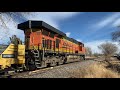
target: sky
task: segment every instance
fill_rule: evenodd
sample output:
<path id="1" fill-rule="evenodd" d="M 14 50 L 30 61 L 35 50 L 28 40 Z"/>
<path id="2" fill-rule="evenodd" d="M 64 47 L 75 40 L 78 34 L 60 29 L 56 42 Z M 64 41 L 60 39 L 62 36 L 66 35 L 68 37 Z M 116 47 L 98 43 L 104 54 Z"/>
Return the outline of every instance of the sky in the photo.
<path id="1" fill-rule="evenodd" d="M 7 43 L 5 42 L 9 41 L 9 37 L 14 34 L 18 36 L 20 39 L 24 40 L 24 34 L 22 30 L 17 29 L 17 24 L 18 24 L 27 20 L 42 20 L 49 24 L 65 33 L 66 33 L 67 36 L 75 39 L 84 43 L 86 47 L 87 46 L 88 46 L 92 48 L 93 52 L 100 52 L 100 50 L 96 47 L 106 41 L 108 41 L 114 43 L 119 46 L 117 42 L 115 42 L 111 41 L 111 34 L 112 32 L 117 30 L 118 29 L 117 26 L 120 25 L 120 12 L 30 12 L 32 13 L 27 15 L 23 18 L 24 17 L 16 18 L 19 17 L 14 15 L 13 17 L 15 17 L 16 23 L 15 23 L 10 19 L 9 21 L 6 17 L 8 16 L 4 15 L 2 17 L 6 24 L 9 28 L 10 29 L 5 29 L 1 27 L 0 28 L 0 44 L 3 43 Z"/>

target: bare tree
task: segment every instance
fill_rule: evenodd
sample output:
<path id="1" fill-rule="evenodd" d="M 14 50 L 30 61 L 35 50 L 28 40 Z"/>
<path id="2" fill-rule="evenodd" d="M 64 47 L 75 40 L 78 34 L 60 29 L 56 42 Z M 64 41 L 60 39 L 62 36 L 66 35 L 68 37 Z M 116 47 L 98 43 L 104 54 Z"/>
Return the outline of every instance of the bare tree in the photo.
<path id="1" fill-rule="evenodd" d="M 109 42 L 106 42 L 97 47 L 102 51 L 102 52 L 105 57 L 105 60 L 108 61 L 109 61 L 111 56 L 115 53 L 117 52 L 118 48 L 119 47 L 115 46 L 117 45 Z"/>
<path id="2" fill-rule="evenodd" d="M 92 49 L 89 47 L 85 47 L 86 49 L 86 56 L 92 56 Z"/>
<path id="3" fill-rule="evenodd" d="M 111 33 L 112 39 L 114 41 L 118 41 L 120 44 L 120 26 L 118 26 L 118 30 L 115 31 Z"/>
<path id="4" fill-rule="evenodd" d="M 101 54 L 96 52 L 97 53 L 95 53 L 92 55 L 96 57 L 101 56 Z"/>
<path id="5" fill-rule="evenodd" d="M 29 12 L 0 12 L 0 22 L 1 24 L 0 25 L 3 27 L 8 28 L 10 27 L 7 27 L 6 23 L 4 19 L 5 17 L 7 21 L 8 22 L 11 20 L 15 21 L 13 22 L 15 23 L 19 21 L 20 20 L 26 20 L 26 15 L 29 15 L 31 13 Z"/>
<path id="6" fill-rule="evenodd" d="M 113 41 L 117 41 L 120 42 L 120 31 L 114 31 L 116 32 L 112 32 L 112 39 Z"/>
<path id="7" fill-rule="evenodd" d="M 32 15 L 32 13 L 28 12 L 0 12 L 0 21 L 1 33 L 4 33 L 4 37 L 3 34 L 1 37 L 0 35 L 0 40 L 4 41 L 6 40 L 3 40 L 7 38 L 3 38 L 10 35 L 10 31 L 9 33 L 10 29 L 7 25 L 9 21 L 10 23 L 12 21 L 14 26 L 16 26 L 18 22 L 19 24 L 20 21 L 24 21 L 28 19 L 27 18 L 26 19 L 27 15 Z"/>

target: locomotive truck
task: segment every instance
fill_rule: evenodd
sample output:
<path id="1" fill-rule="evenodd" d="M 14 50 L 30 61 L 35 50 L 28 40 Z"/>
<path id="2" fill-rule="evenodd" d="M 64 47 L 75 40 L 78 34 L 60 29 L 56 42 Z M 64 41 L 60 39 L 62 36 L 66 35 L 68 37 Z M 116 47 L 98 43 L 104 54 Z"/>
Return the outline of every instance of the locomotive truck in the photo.
<path id="1" fill-rule="evenodd" d="M 7 71 L 12 69 L 15 70 L 34 70 L 49 66 L 54 66 L 67 63 L 68 62 L 72 62 L 81 60 L 85 60 L 85 48 L 83 43 L 76 40 L 72 38 L 66 36 L 66 34 L 59 30 L 55 28 L 43 21 L 28 20 L 28 21 L 18 24 L 17 28 L 21 30 L 24 32 L 25 36 L 25 40 L 24 45 L 16 36 L 15 41 L 16 39 L 16 43 L 12 42 L 7 46 L 5 48 L 1 53 L 0 58 L 0 67 L 1 71 Z"/>

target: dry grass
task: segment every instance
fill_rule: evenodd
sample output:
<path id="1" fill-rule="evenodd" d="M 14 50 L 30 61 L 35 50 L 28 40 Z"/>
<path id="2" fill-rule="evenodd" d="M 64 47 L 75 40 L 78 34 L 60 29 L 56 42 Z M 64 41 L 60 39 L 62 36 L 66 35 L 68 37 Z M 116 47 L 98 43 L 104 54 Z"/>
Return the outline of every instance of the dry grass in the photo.
<path id="1" fill-rule="evenodd" d="M 72 78 L 120 78 L 120 75 L 118 73 L 104 67 L 106 66 L 103 64 L 95 63 L 95 64 L 90 66 L 86 68 L 78 69 L 80 70 L 74 71 L 72 73 Z"/>

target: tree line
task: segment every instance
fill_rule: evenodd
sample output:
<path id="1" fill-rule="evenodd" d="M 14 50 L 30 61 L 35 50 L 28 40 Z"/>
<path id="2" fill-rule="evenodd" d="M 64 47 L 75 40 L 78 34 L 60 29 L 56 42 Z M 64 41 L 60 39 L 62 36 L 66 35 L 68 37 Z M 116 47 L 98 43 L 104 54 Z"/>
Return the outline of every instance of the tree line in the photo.
<path id="1" fill-rule="evenodd" d="M 120 51 L 119 52 L 118 50 L 118 46 L 115 44 L 111 42 L 107 42 L 109 41 L 105 42 L 99 45 L 98 48 L 99 50 L 100 48 L 101 54 L 99 53 L 93 53 L 92 49 L 90 48 L 92 47 L 86 47 L 86 56 L 93 56 L 97 57 L 100 56 L 104 56 L 105 58 L 105 60 L 110 60 L 110 57 L 115 55 L 117 52 L 117 50 L 119 53 Z M 111 33 L 111 39 L 114 43 L 114 41 L 119 42 L 120 45 L 120 30 L 119 29 Z"/>

